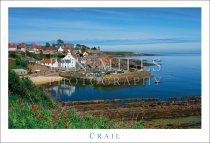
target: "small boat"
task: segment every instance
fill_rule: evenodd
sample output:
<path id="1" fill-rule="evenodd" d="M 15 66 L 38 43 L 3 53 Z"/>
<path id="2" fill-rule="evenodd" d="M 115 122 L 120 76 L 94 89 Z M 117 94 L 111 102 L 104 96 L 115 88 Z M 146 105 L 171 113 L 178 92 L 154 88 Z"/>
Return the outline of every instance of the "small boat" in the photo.
<path id="1" fill-rule="evenodd" d="M 160 80 L 155 80 L 155 82 L 156 84 L 160 83 Z"/>

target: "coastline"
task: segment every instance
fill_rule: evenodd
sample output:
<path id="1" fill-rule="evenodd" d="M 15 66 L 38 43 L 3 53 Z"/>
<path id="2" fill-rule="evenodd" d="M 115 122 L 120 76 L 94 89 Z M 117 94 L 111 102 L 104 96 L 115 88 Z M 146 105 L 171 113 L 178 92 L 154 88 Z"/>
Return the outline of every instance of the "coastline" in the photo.
<path id="1" fill-rule="evenodd" d="M 64 77 L 59 76 L 55 75 L 57 76 L 43 76 L 29 77 L 34 84 L 36 85 L 40 85 L 49 83 L 61 81 L 63 78 Z"/>

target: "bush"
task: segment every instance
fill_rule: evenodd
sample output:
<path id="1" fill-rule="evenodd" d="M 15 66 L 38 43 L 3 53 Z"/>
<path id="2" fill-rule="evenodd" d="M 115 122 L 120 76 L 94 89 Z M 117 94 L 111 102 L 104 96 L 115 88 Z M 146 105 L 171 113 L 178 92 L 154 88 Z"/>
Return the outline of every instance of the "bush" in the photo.
<path id="1" fill-rule="evenodd" d="M 17 59 L 16 58 L 18 57 L 16 53 L 14 52 L 10 52 L 9 55 L 9 57 Z"/>
<path id="2" fill-rule="evenodd" d="M 27 100 L 32 103 L 44 102 L 43 103 L 43 105 L 50 107 L 54 107 L 54 105 L 51 99 L 47 93 L 45 93 L 44 89 L 33 84 L 31 80 L 27 78 L 24 78 L 20 79 L 18 75 L 12 70 L 9 70 L 9 91 L 10 91 L 12 95 L 16 95 L 22 98 Z"/>

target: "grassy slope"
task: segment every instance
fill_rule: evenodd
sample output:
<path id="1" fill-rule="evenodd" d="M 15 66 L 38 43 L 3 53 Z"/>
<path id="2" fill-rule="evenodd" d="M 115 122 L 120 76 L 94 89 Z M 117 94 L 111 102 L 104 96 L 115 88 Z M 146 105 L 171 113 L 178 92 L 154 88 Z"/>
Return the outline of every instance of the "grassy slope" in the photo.
<path id="1" fill-rule="evenodd" d="M 12 63 L 10 63 L 9 66 L 10 69 L 28 69 L 20 65 L 18 65 L 14 62 Z"/>

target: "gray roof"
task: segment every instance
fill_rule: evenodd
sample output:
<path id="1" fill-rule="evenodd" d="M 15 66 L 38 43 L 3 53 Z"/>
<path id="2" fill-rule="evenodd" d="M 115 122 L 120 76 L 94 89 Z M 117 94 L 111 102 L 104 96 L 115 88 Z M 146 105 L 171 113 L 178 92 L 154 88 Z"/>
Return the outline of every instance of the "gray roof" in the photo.
<path id="1" fill-rule="evenodd" d="M 12 69 L 16 72 L 27 72 L 27 70 L 23 69 Z"/>
<path id="2" fill-rule="evenodd" d="M 60 60 L 62 61 L 58 61 L 61 63 L 71 63 L 71 60 Z"/>

